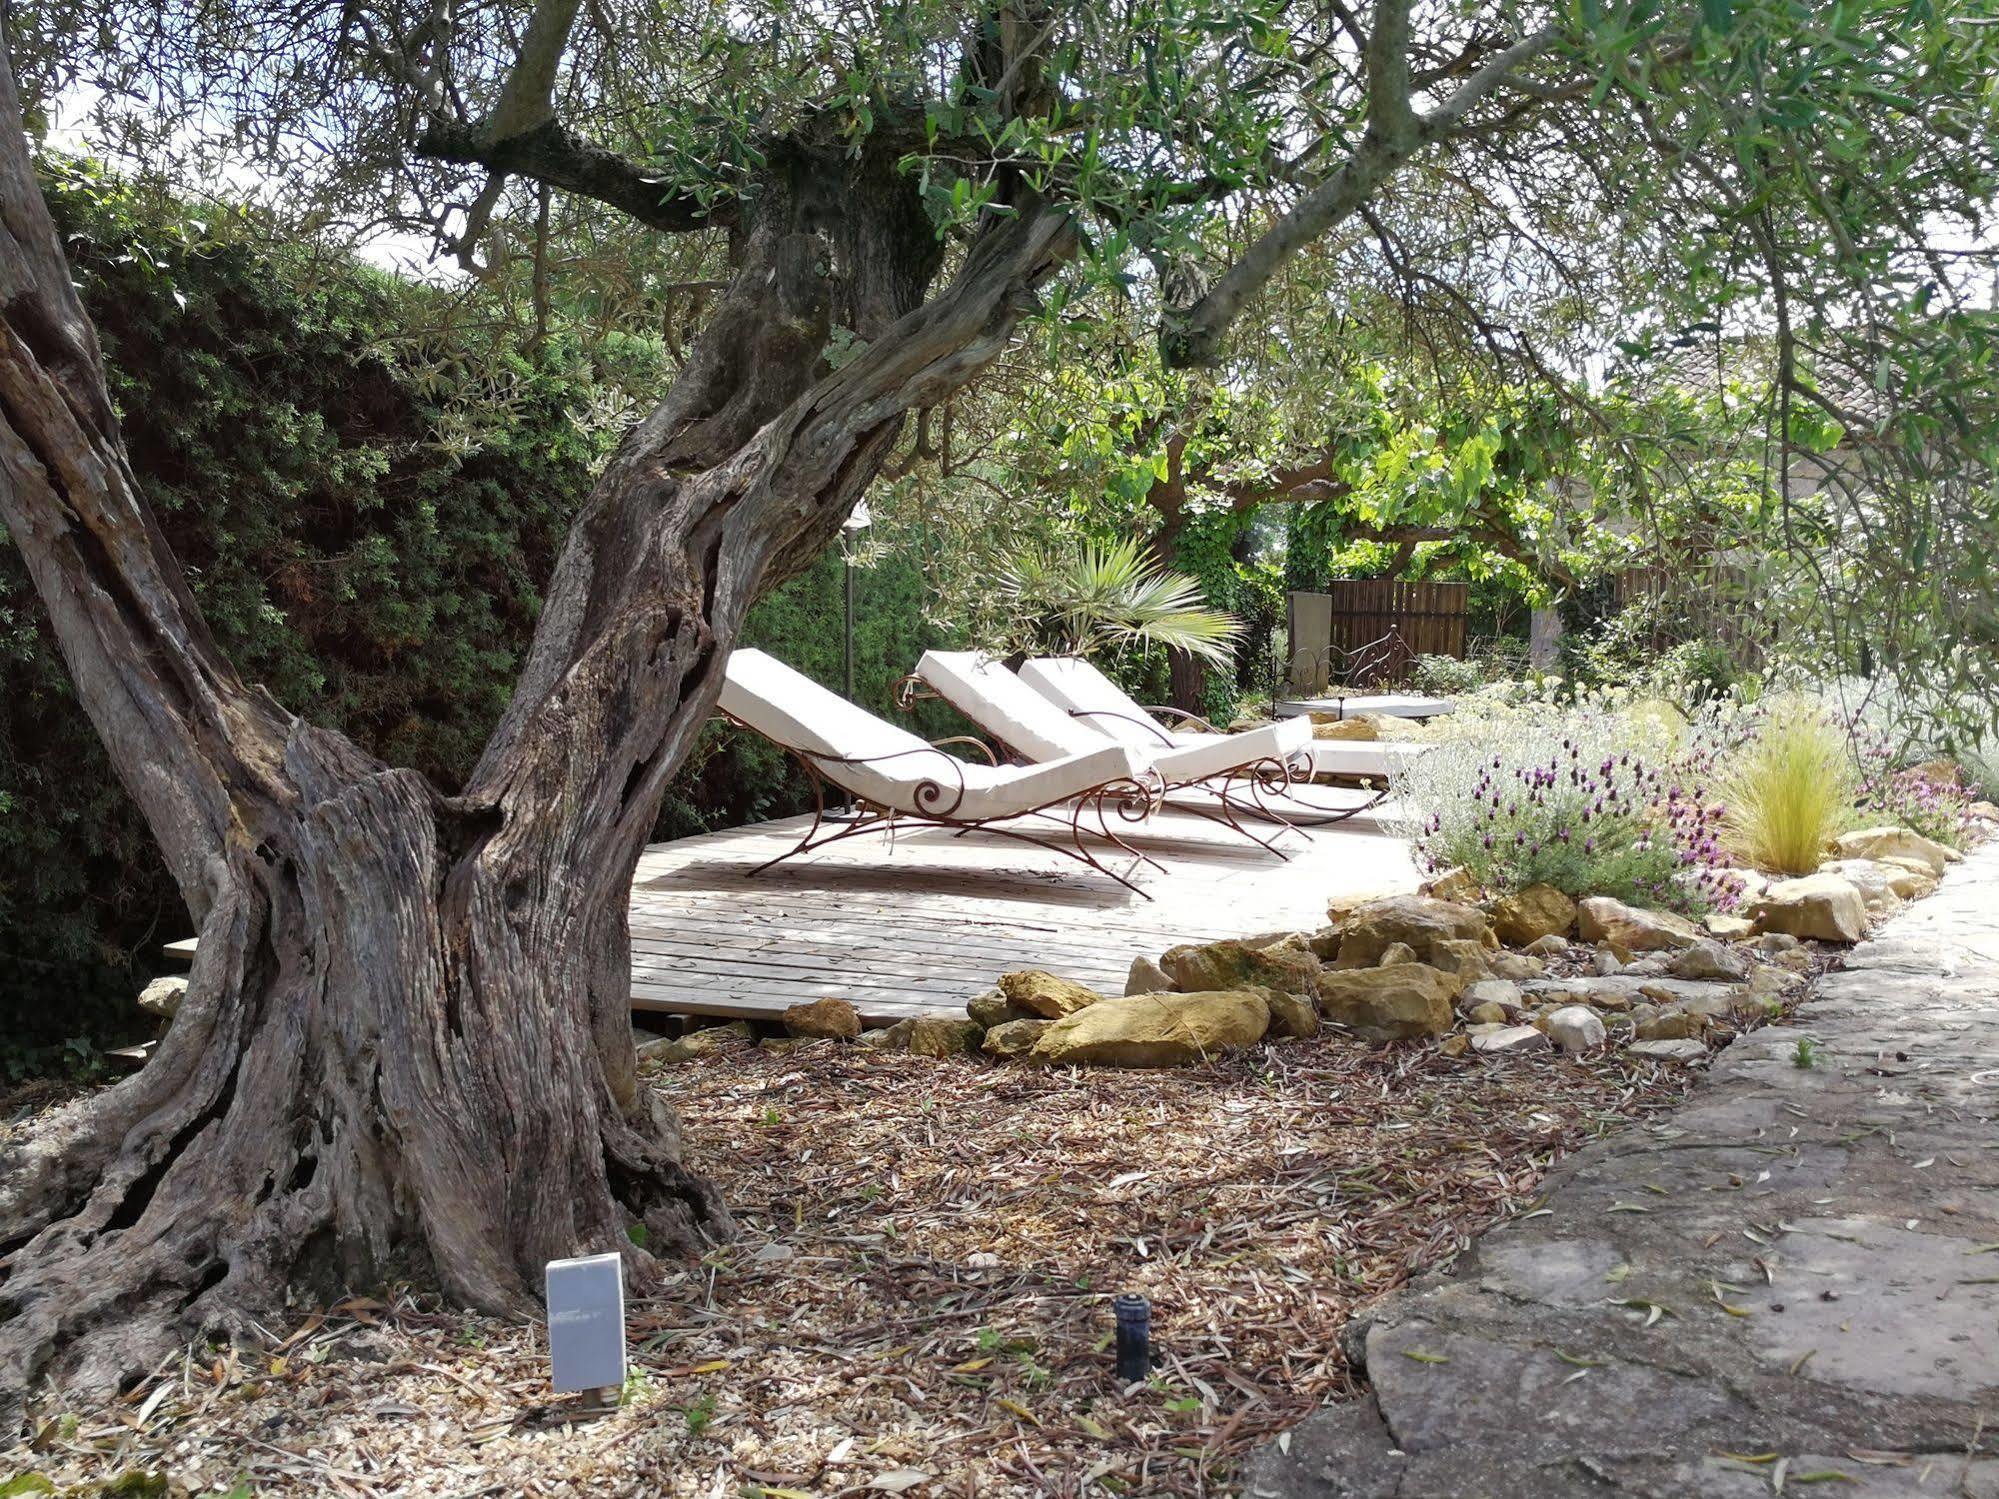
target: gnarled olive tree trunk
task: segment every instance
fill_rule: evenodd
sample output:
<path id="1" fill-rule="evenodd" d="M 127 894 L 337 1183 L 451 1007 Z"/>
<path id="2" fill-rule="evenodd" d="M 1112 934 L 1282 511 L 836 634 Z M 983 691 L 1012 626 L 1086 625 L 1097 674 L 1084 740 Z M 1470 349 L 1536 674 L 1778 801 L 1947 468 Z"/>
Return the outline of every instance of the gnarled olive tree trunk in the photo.
<path id="1" fill-rule="evenodd" d="M 1036 287 L 1072 250 L 1067 220 L 1032 203 L 992 225 L 948 288 L 924 303 L 940 254 L 911 187 L 889 159 L 779 151 L 738 229 L 734 280 L 680 380 L 623 445 L 571 530 L 515 697 L 466 786 L 448 793 L 292 715 L 239 677 L 214 643 L 137 487 L 104 386 L 101 362 L 32 173 L 0 37 L 0 512 L 27 562 L 84 705 L 168 858 L 201 937 L 181 1014 L 141 1073 L 72 1110 L 55 1134 L 0 1167 L 0 1399 L 49 1369 L 96 1388 L 138 1376 L 188 1334 L 272 1312 L 299 1282 L 325 1293 L 407 1272 L 480 1309 L 527 1309 L 550 1256 L 621 1249 L 641 1285 L 659 1254 L 714 1239 L 729 1229 L 718 1193 L 684 1169 L 672 1113 L 638 1086 L 630 1032 L 626 911 L 630 877 L 667 782 L 714 706 L 727 653 L 751 601 L 821 550 L 875 472 L 907 413 L 962 385 L 999 351 Z M 821 357 L 836 324 L 869 346 L 835 373 Z"/>

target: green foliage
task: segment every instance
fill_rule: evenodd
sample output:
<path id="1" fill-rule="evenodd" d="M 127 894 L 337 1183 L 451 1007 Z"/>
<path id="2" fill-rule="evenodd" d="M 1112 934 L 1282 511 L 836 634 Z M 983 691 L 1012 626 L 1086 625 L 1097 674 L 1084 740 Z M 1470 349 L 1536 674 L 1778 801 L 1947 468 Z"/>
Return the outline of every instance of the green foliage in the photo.
<path id="1" fill-rule="evenodd" d="M 1755 868 L 1792 875 L 1809 874 L 1817 869 L 1833 836 L 1851 823 L 1859 779 L 1847 733 L 1815 705 L 1795 699 L 1772 703 L 1749 738 L 1722 762 L 1716 785 L 1724 802 L 1723 839 L 1730 851 Z"/>
<path id="2" fill-rule="evenodd" d="M 1703 703 L 1726 696 L 1745 676 L 1739 656 L 1753 648 L 1747 641 L 1733 649 L 1717 635 L 1715 613 L 1725 602 L 1712 594 L 1712 579 L 1696 575 L 1677 588 L 1643 592 L 1632 603 L 1599 618 L 1591 627 L 1563 638 L 1565 672 L 1580 687 L 1623 687 L 1641 695 L 1661 696 L 1690 712 Z"/>
<path id="3" fill-rule="evenodd" d="M 1486 679 L 1480 662 L 1430 654 L 1416 656 L 1409 673 L 1409 685 L 1415 692 L 1448 697 L 1475 691 Z"/>

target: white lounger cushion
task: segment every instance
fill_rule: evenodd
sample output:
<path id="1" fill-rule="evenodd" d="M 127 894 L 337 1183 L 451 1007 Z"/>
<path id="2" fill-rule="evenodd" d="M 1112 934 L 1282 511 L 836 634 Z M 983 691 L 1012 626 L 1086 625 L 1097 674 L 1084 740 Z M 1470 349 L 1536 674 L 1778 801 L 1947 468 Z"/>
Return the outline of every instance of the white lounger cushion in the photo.
<path id="1" fill-rule="evenodd" d="M 1237 735 L 1173 735 L 1116 719 L 1080 718 L 998 662 L 971 652 L 927 651 L 917 666 L 917 676 L 974 723 L 1025 757 L 1038 760 L 1122 740 L 1170 786 L 1180 786 L 1231 772 L 1270 759 L 1282 759 L 1309 741 L 1309 728 L 1279 724 Z M 1117 690 L 1091 666 L 1089 671 Z"/>
<path id="2" fill-rule="evenodd" d="M 1137 780 L 1144 775 L 1145 763 L 1122 744 L 1112 744 L 1038 765 L 997 767 L 958 759 L 906 730 L 876 717 L 761 651 L 739 647 L 729 657 L 719 706 L 728 714 L 777 743 L 809 755 L 824 777 L 870 803 L 914 814 L 971 822 L 1020 815 L 1120 780 Z"/>
<path id="3" fill-rule="evenodd" d="M 1209 747 L 1227 743 L 1250 744 L 1265 736 L 1278 753 L 1287 754 L 1311 743 L 1311 726 L 1307 720 L 1288 720 L 1238 734 L 1168 731 L 1089 661 L 1078 658 L 1039 658 L 1022 663 L 1019 677 L 1065 709 L 1104 732 L 1136 746 Z"/>
<path id="4" fill-rule="evenodd" d="M 1387 741 L 1331 741 L 1313 740 L 1310 746 L 1312 773 L 1321 775 L 1388 776 L 1400 771 L 1411 760 L 1431 748 L 1428 744 Z M 1307 722 L 1302 719 L 1295 719 L 1288 722 Z"/>
<path id="5" fill-rule="evenodd" d="M 1116 738 L 1080 720 L 1019 678 L 1000 662 L 976 652 L 926 651 L 915 668 L 918 677 L 962 715 L 1027 759 L 1039 762 L 1103 748 Z"/>

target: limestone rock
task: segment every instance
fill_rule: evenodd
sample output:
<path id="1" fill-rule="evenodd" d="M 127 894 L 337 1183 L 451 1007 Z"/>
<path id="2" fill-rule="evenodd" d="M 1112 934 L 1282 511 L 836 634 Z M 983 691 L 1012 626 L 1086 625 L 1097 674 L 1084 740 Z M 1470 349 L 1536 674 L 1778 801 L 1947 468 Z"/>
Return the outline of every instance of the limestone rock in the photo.
<path id="1" fill-rule="evenodd" d="M 1392 891 L 1377 887 L 1371 890 L 1342 891 L 1328 898 L 1327 909 L 1329 922 L 1337 926 L 1341 925 L 1355 912 L 1363 907 L 1389 899 L 1397 898 Z"/>
<path id="2" fill-rule="evenodd" d="M 1933 875 L 1940 877 L 1948 864 L 1962 858 L 1955 850 L 1905 828 L 1892 825 L 1884 825 L 1843 833 L 1834 840 L 1834 847 L 1842 858 L 1857 859 L 1910 858 L 1923 862 Z"/>
<path id="3" fill-rule="evenodd" d="M 1798 983 L 1801 976 L 1776 966 L 1763 965 L 1756 968 L 1751 974 L 1747 987 L 1747 993 L 1750 997 L 1758 999 L 1779 995 Z"/>
<path id="4" fill-rule="evenodd" d="M 1747 987 L 1725 987 L 1716 985 L 1709 987 L 1708 992 L 1684 997 L 1677 1000 L 1677 1007 L 1681 1012 L 1702 1017 L 1724 1018 L 1731 1017 L 1744 1006 L 1750 992 Z"/>
<path id="5" fill-rule="evenodd" d="M 1291 928 L 1282 928 L 1249 935 L 1239 939 L 1245 946 L 1255 949 L 1262 949 L 1285 944 L 1304 946 L 1309 935 Z"/>
<path id="6" fill-rule="evenodd" d="M 998 988 L 1014 1006 L 1031 1016 L 1050 1019 L 1059 1019 L 1100 1002 L 1103 996 L 1085 986 L 1056 976 L 1044 970 L 1020 970 L 1001 975 Z"/>
<path id="7" fill-rule="evenodd" d="M 1545 1017 L 1545 1029 L 1551 1042 L 1564 1053 L 1576 1053 L 1592 1050 L 1603 1045 L 1607 1039 L 1607 1032 L 1603 1022 L 1592 1009 L 1585 1006 L 1571 1005 L 1554 1010 Z"/>
<path id="8" fill-rule="evenodd" d="M 1409 944 L 1402 942 L 1393 942 L 1378 955 L 1376 966 L 1389 967 L 1405 964 L 1416 963 L 1418 959 L 1416 952 Z"/>
<path id="9" fill-rule="evenodd" d="M 1859 859 L 1833 860 L 1821 865 L 1819 872 L 1845 878 L 1859 889 L 1871 910 L 1891 910 L 1902 901 L 1924 898 L 1936 890 L 1939 880 L 1917 861 L 1896 858 L 1891 860 Z"/>
<path id="10" fill-rule="evenodd" d="M 1707 1026 L 1707 1017 L 1684 1010 L 1663 1012 L 1636 1025 L 1636 1035 L 1641 1040 L 1677 1040 L 1698 1039 Z"/>
<path id="11" fill-rule="evenodd" d="M 1049 1065 L 1090 1064 L 1129 1067 L 1160 1067 L 1186 1065 L 1257 1043 L 1269 1027 L 1270 1011 L 1262 995 L 1253 990 L 1127 996 L 1102 1000 L 1057 1019 L 1042 1032 L 1029 1055 L 1032 1061 Z"/>
<path id="12" fill-rule="evenodd" d="M 1818 874 L 1773 883 L 1753 907 L 1756 921 L 1764 930 L 1831 942 L 1850 943 L 1859 941 L 1866 931 L 1867 915 L 1865 900 L 1853 883 L 1837 875 Z"/>
<path id="13" fill-rule="evenodd" d="M 1665 971 L 1672 976 L 1692 980 L 1739 982 L 1746 980 L 1751 970 L 1751 964 L 1747 956 L 1712 939 L 1704 939 L 1674 953 L 1665 963 Z"/>
<path id="14" fill-rule="evenodd" d="M 1320 1027 L 1320 1016 L 1315 1002 L 1309 994 L 1295 994 L 1265 987 L 1263 996 L 1270 1012 L 1270 1031 L 1272 1035 L 1301 1039 L 1309 1038 L 1318 1034 Z"/>
<path id="15" fill-rule="evenodd" d="M 1444 1034 L 1453 1022 L 1451 1003 L 1463 986 L 1456 976 L 1416 962 L 1387 967 L 1323 970 L 1319 976 L 1317 991 L 1325 1018 L 1346 1026 L 1365 1038 L 1385 1040 Z"/>
<path id="16" fill-rule="evenodd" d="M 1759 871 L 1748 868 L 1731 868 L 1726 873 L 1735 887 L 1738 898 L 1738 904 L 1745 903 L 1761 895 L 1770 882 L 1769 878 Z"/>
<path id="17" fill-rule="evenodd" d="M 906 1051 L 910 1049 L 910 1042 L 916 1023 L 913 1018 L 905 1018 L 885 1027 L 864 1030 L 857 1043 L 860 1047 L 875 1051 Z"/>
<path id="18" fill-rule="evenodd" d="M 188 988 L 188 979 L 177 974 L 155 978 L 144 987 L 136 999 L 140 1009 L 163 1019 L 170 1020 L 176 1015 Z"/>
<path id="19" fill-rule="evenodd" d="M 1502 1027 L 1471 1036 L 1470 1044 L 1472 1049 L 1483 1054 L 1502 1054 L 1547 1051 L 1551 1044 L 1547 1033 L 1528 1024 Z"/>
<path id="20" fill-rule="evenodd" d="M 974 1022 L 943 1016 L 921 1016 L 913 1019 L 907 1047 L 912 1054 L 938 1058 L 964 1054 L 981 1045 L 981 1030 Z"/>
<path id="21" fill-rule="evenodd" d="M 999 988 L 995 987 L 985 991 L 967 1004 L 967 1013 L 973 1022 L 986 1029 L 1014 1020 L 1032 1018 L 1029 1013 L 1013 1004 Z"/>
<path id="22" fill-rule="evenodd" d="M 1185 992 L 1210 992 L 1262 987 L 1289 993 L 1310 993 L 1321 964 L 1306 948 L 1286 941 L 1259 949 L 1238 941 L 1230 940 L 1199 945 L 1183 945 L 1166 951 L 1159 964 L 1173 980 L 1173 987 Z"/>
<path id="23" fill-rule="evenodd" d="M 1513 981 L 1520 981 L 1539 977 L 1545 970 L 1545 964 L 1541 957 L 1523 953 L 1502 952 L 1494 955 L 1489 961 L 1490 970 L 1495 977 Z M 1565 946 L 1560 951 L 1567 951 Z"/>
<path id="24" fill-rule="evenodd" d="M 719 1025 L 706 1026 L 676 1038 L 660 1038 L 644 1043 L 637 1048 L 639 1061 L 666 1064 L 690 1062 L 714 1055 L 733 1042 L 754 1040 L 754 1030 L 745 1020 Z"/>
<path id="25" fill-rule="evenodd" d="M 1632 1043 L 1625 1048 L 1624 1054 L 1630 1057 L 1653 1060 L 1683 1062 L 1699 1060 L 1707 1055 L 1707 1048 L 1701 1041 L 1688 1039 L 1642 1039 Z"/>
<path id="26" fill-rule="evenodd" d="M 1157 961 L 1146 955 L 1138 955 L 1131 963 L 1124 991 L 1125 995 L 1168 992 L 1176 988 L 1173 979 Z"/>
<path id="27" fill-rule="evenodd" d="M 1487 957 L 1487 951 L 1481 943 L 1467 939 L 1444 939 L 1432 944 L 1429 960 L 1431 966 L 1455 974 L 1466 984 L 1478 982 L 1493 976 Z"/>
<path id="28" fill-rule="evenodd" d="M 1754 923 L 1747 918 L 1731 913 L 1711 912 L 1702 917 L 1702 924 L 1711 935 L 1720 940 L 1736 941 L 1748 938 L 1754 933 Z"/>
<path id="29" fill-rule="evenodd" d="M 1433 944 L 1439 940 L 1468 939 L 1490 946 L 1497 945 L 1484 913 L 1474 906 L 1416 896 L 1397 896 L 1369 902 L 1353 910 L 1344 922 L 1339 961 L 1350 968 L 1378 963 L 1382 953 L 1397 941 L 1408 945 L 1422 959 L 1427 960 Z"/>
<path id="30" fill-rule="evenodd" d="M 1521 985 L 1517 981 L 1495 978 L 1491 978 L 1471 984 L 1463 992 L 1460 999 L 1461 1006 L 1488 1003 L 1497 1003 L 1510 1010 L 1520 1008 L 1523 1002 Z"/>
<path id="31" fill-rule="evenodd" d="M 1379 722 L 1371 715 L 1358 715 L 1345 719 L 1314 713 L 1312 736 L 1315 740 L 1330 741 L 1358 741 L 1371 742 L 1381 739 Z"/>
<path id="32" fill-rule="evenodd" d="M 1330 925 L 1310 934 L 1303 945 L 1314 955 L 1326 963 L 1337 959 L 1341 938 L 1341 931 L 1337 925 Z"/>
<path id="33" fill-rule="evenodd" d="M 1524 947 L 1545 937 L 1565 934 L 1576 919 L 1577 903 L 1562 892 L 1547 884 L 1535 884 L 1508 895 L 1493 904 L 1491 911 L 1493 928 L 1500 941 L 1512 946 Z"/>
<path id="34" fill-rule="evenodd" d="M 1419 894 L 1441 900 L 1468 903 L 1477 892 L 1477 883 L 1469 870 L 1462 866 L 1454 866 L 1433 876 L 1419 888 Z"/>
<path id="35" fill-rule="evenodd" d="M 859 1036 L 862 1028 L 860 1015 L 854 1005 L 845 999 L 830 997 L 789 1006 L 783 1013 L 783 1023 L 789 1035 L 799 1038 L 828 1039 L 851 1039 Z"/>
<path id="36" fill-rule="evenodd" d="M 1032 1051 L 1041 1036 L 1055 1021 L 1031 1018 L 1004 1022 L 987 1031 L 981 1043 L 981 1049 L 990 1056 L 1003 1060 L 1024 1056 Z"/>
<path id="37" fill-rule="evenodd" d="M 1906 871 L 1926 876 L 1933 882 L 1937 879 L 1926 861 L 1898 856 L 1888 856 L 1871 862 L 1883 864 Z M 1934 884 L 1927 888 L 1934 889 Z"/>
<path id="38" fill-rule="evenodd" d="M 1629 906 L 1610 897 L 1588 897 L 1578 904 L 1577 929 L 1583 940 L 1593 943 L 1609 943 L 1632 953 L 1689 946 L 1702 936 L 1700 929 L 1687 919 L 1669 912 Z"/>

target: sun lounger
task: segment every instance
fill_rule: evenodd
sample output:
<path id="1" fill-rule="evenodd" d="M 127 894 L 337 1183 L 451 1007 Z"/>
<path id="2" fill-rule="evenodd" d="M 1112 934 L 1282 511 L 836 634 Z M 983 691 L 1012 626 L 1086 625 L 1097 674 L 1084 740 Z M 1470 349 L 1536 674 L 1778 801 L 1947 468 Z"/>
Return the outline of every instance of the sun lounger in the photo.
<path id="1" fill-rule="evenodd" d="M 762 651 L 738 648 L 728 659 L 719 707 L 723 714 L 792 753 L 813 779 L 817 806 L 813 824 L 797 847 L 762 867 L 851 836 L 908 822 L 987 831 L 1061 852 L 1137 891 L 1139 887 L 1101 862 L 1083 843 L 1086 836 L 1100 836 L 1136 860 L 1146 857 L 1119 838 L 1112 822 L 1139 822 L 1156 810 L 1163 788 L 1141 755 L 1122 743 L 1107 741 L 1090 750 L 1025 766 L 969 762 L 939 747 L 954 740 L 931 743 L 865 711 Z M 824 834 L 826 783 L 847 792 L 860 803 L 860 815 Z M 1066 828 L 1065 839 L 1037 836 L 1018 825 L 1032 818 Z"/>
<path id="2" fill-rule="evenodd" d="M 1311 742 L 1308 724 L 1301 720 L 1234 735 L 1186 735 L 1175 739 L 1156 728 L 1146 735 L 1123 735 L 1066 710 L 993 659 L 975 652 L 926 651 L 911 679 L 946 702 L 1024 761 L 1039 762 L 1088 753 L 1110 743 L 1124 742 L 1159 778 L 1167 792 L 1198 786 L 1213 794 L 1214 803 L 1192 805 L 1282 857 L 1269 838 L 1242 826 L 1235 814 L 1249 810 L 1282 823 L 1287 819 L 1264 802 L 1287 791 L 1294 775 L 1305 773 L 1304 755 Z"/>
<path id="3" fill-rule="evenodd" d="M 1023 663 L 1017 676 L 1060 708 L 1135 748 L 1224 743 L 1239 736 L 1225 734 L 1194 715 L 1170 708 L 1147 708 L 1137 703 L 1092 664 L 1079 658 L 1036 658 Z M 1305 741 L 1310 773 L 1382 780 L 1383 784 L 1370 799 L 1351 807 L 1333 808 L 1315 804 L 1294 787 L 1278 814 L 1290 821 L 1337 821 L 1368 811 L 1388 795 L 1387 779 L 1425 746 L 1373 741 Z M 1153 715 L 1166 714 L 1185 727 L 1168 729 Z M 1303 725 L 1308 721 L 1294 718 L 1284 725 Z"/>

